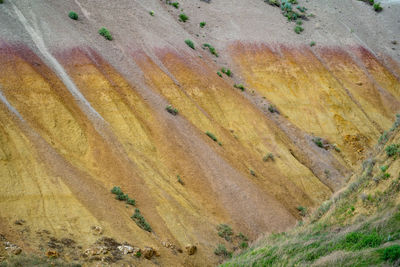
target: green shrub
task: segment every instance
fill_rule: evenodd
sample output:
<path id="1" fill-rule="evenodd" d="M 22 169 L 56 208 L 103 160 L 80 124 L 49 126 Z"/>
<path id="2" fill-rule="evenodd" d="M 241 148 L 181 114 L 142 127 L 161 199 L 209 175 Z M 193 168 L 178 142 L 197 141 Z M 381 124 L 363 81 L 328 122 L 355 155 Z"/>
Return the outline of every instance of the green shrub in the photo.
<path id="1" fill-rule="evenodd" d="M 76 12 L 70 11 L 68 15 L 70 18 L 74 20 L 78 20 L 78 14 Z M 0 0 L 1 1 L 3 0 Z"/>
<path id="2" fill-rule="evenodd" d="M 241 90 L 241 91 L 245 91 L 245 87 L 241 84 L 234 84 L 234 87 Z"/>
<path id="3" fill-rule="evenodd" d="M 395 155 L 399 152 L 400 152 L 400 145 L 398 144 L 392 144 L 388 146 L 387 146 L 385 150 L 388 157 L 391 157 Z"/>
<path id="4" fill-rule="evenodd" d="M 390 246 L 380 250 L 382 260 L 389 261 L 394 262 L 399 260 L 400 258 L 400 245 L 395 244 L 395 245 Z"/>
<path id="5" fill-rule="evenodd" d="M 302 206 L 298 206 L 297 209 L 299 211 L 300 215 L 304 217 L 305 215 L 306 217 L 307 212 L 307 208 L 306 208 Z"/>
<path id="6" fill-rule="evenodd" d="M 251 169 L 250 170 L 250 174 L 255 177 L 256 175 L 255 171 Z"/>
<path id="7" fill-rule="evenodd" d="M 304 28 L 298 25 L 296 25 L 294 29 L 294 31 L 298 34 L 299 34 L 304 31 Z"/>
<path id="8" fill-rule="evenodd" d="M 208 132 L 207 130 L 206 135 L 211 138 L 214 142 L 217 142 L 218 141 L 215 135 L 210 132 Z"/>
<path id="9" fill-rule="evenodd" d="M 230 77 L 232 76 L 232 73 L 230 69 L 222 68 L 221 71 L 223 73 Z"/>
<path id="10" fill-rule="evenodd" d="M 278 113 L 277 109 L 275 105 L 269 105 L 268 108 L 269 112 L 274 113 Z"/>
<path id="11" fill-rule="evenodd" d="M 312 47 L 316 45 L 316 43 L 317 42 L 313 41 L 311 42 L 310 43 L 311 48 Z"/>
<path id="12" fill-rule="evenodd" d="M 241 232 L 237 235 L 237 239 L 238 238 L 243 241 L 247 242 L 249 240 L 247 236 L 246 236 L 242 233 Z"/>
<path id="13" fill-rule="evenodd" d="M 373 7 L 376 12 L 379 12 L 383 10 L 383 9 L 380 4 L 380 2 L 376 3 L 375 4 L 374 2 Z"/>
<path id="14" fill-rule="evenodd" d="M 217 74 L 219 76 L 222 78 L 222 76 L 221 72 L 218 71 Z"/>
<path id="15" fill-rule="evenodd" d="M 218 256 L 222 256 L 226 258 L 231 258 L 232 256 L 232 252 L 228 252 L 225 246 L 226 245 L 220 244 L 219 244 L 216 249 L 215 248 L 214 254 Z"/>
<path id="16" fill-rule="evenodd" d="M 103 27 L 98 31 L 100 35 L 104 37 L 105 39 L 109 40 L 113 40 L 113 39 L 109 31 L 104 27 Z"/>
<path id="17" fill-rule="evenodd" d="M 136 203 L 135 199 L 132 199 L 128 197 L 126 201 L 127 204 L 134 206 L 136 205 Z"/>
<path id="18" fill-rule="evenodd" d="M 111 193 L 118 195 L 124 194 L 123 193 L 123 192 L 120 187 L 116 186 L 114 186 L 111 191 Z"/>
<path id="19" fill-rule="evenodd" d="M 240 243 L 239 247 L 242 249 L 247 249 L 248 247 L 248 243 L 243 241 L 243 242 Z"/>
<path id="20" fill-rule="evenodd" d="M 229 225 L 225 224 L 221 224 L 217 226 L 218 234 L 221 237 L 228 241 L 229 241 L 233 240 L 231 239 L 233 234 L 232 228 Z"/>
<path id="21" fill-rule="evenodd" d="M 280 7 L 280 2 L 277 0 L 268 0 L 268 3 L 271 5 L 275 6 Z"/>
<path id="22" fill-rule="evenodd" d="M 116 199 L 122 201 L 127 201 L 129 198 L 127 194 L 118 194 L 117 196 L 116 194 Z"/>
<path id="23" fill-rule="evenodd" d="M 154 11 L 149 11 L 149 14 L 152 16 L 154 16 L 155 12 L 154 14 Z"/>
<path id="24" fill-rule="evenodd" d="M 181 183 L 179 184 L 184 185 L 184 183 L 180 176 L 181 175 L 177 175 L 177 179 L 178 183 Z"/>
<path id="25" fill-rule="evenodd" d="M 220 57 L 219 56 L 214 47 L 209 44 L 205 43 L 207 44 L 203 44 L 203 49 L 208 48 L 211 54 L 215 55 L 216 57 Z"/>
<path id="26" fill-rule="evenodd" d="M 200 24 L 199 24 L 201 28 L 204 28 L 206 26 L 206 22 L 200 22 Z"/>
<path id="27" fill-rule="evenodd" d="M 3 4 L 3 0 L 0 0 L 0 4 Z"/>
<path id="28" fill-rule="evenodd" d="M 308 9 L 303 6 L 297 6 L 297 8 L 300 12 L 305 13 L 307 10 Z"/>
<path id="29" fill-rule="evenodd" d="M 323 145 L 321 137 L 316 137 L 311 140 L 314 142 L 314 145 L 315 143 L 318 147 L 323 148 L 324 148 L 324 143 Z"/>
<path id="30" fill-rule="evenodd" d="M 176 116 L 178 114 L 178 110 L 170 105 L 169 104 L 166 108 L 167 112 L 168 112 L 173 115 Z"/>
<path id="31" fill-rule="evenodd" d="M 263 157 L 263 161 L 265 162 L 270 161 L 268 160 L 274 161 L 274 155 L 272 153 L 268 153 L 267 155 Z"/>
<path id="32" fill-rule="evenodd" d="M 134 213 L 131 218 L 133 219 L 138 226 L 146 231 L 151 232 L 152 230 L 152 229 L 145 219 L 141 214 L 139 209 L 136 208 Z"/>
<path id="33" fill-rule="evenodd" d="M 187 15 L 183 13 L 182 12 L 179 16 L 180 21 L 185 22 L 189 19 Z"/>
<path id="34" fill-rule="evenodd" d="M 186 40 L 185 41 L 185 42 L 190 48 L 195 49 L 195 47 L 193 41 L 192 41 L 188 39 Z"/>
<path id="35" fill-rule="evenodd" d="M 171 5 L 177 9 L 179 8 L 179 3 L 177 2 L 173 2 L 169 4 Z"/>

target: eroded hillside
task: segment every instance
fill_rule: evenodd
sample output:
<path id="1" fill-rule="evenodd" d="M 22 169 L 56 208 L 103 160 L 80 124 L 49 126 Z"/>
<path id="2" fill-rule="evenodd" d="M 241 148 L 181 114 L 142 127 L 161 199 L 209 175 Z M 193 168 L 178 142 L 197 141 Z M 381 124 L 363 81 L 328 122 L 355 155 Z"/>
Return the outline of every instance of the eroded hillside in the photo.
<path id="1" fill-rule="evenodd" d="M 221 242 L 233 249 L 239 240 L 253 240 L 262 234 L 288 230 L 302 217 L 299 207 L 314 208 L 339 190 L 367 156 L 381 134 L 392 125 L 395 115 L 400 109 L 400 87 L 399 56 L 390 31 L 379 32 L 379 41 L 362 37 L 370 30 L 354 21 L 336 22 L 336 13 L 322 17 L 324 10 L 333 11 L 336 7 L 326 1 L 310 1 L 308 9 L 316 15 L 304 21 L 305 32 L 297 36 L 279 9 L 258 0 L 244 1 L 179 1 L 179 9 L 163 1 L 121 1 L 117 4 L 107 1 L 69 1 L 4 1 L 0 8 L 0 55 L 0 242 L 0 262 L 21 248 L 24 253 L 91 265 L 101 262 L 114 265 L 212 266 L 224 259 L 213 252 Z M 382 29 L 396 23 L 397 4 L 377 15 L 364 3 L 350 1 L 339 7 L 338 17 L 357 11 L 362 22 L 365 14 L 378 22 L 377 28 Z M 216 229 L 222 224 L 229 225 L 237 235 L 232 243 L 222 238 Z M 110 41 L 97 33 L 101 27 L 106 27 L 112 36 Z M 200 47 L 205 43 L 212 43 L 219 57 Z M 126 195 L 110 193 L 117 186 L 135 202 L 126 201 Z M 135 249 L 124 254 L 120 249 L 124 244 Z M 76 20 L 67 17 L 74 10 L 80 17 Z M 342 23 L 356 28 L 352 33 L 343 28 Z M 184 40 L 192 40 L 195 50 L 186 45 Z M 245 14 L 240 19 L 234 15 L 241 9 Z M 185 23 L 178 16 L 184 12 L 188 19 Z"/>

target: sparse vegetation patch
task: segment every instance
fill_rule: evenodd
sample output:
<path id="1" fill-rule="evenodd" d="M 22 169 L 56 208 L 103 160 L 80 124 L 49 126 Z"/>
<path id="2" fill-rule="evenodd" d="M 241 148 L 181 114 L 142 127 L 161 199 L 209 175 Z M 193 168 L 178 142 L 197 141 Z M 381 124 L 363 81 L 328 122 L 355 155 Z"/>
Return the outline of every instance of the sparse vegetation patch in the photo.
<path id="1" fill-rule="evenodd" d="M 152 229 L 140 212 L 140 210 L 136 208 L 134 213 L 131 218 L 135 221 L 138 226 L 146 231 L 151 232 L 152 230 Z"/>
<path id="2" fill-rule="evenodd" d="M 105 39 L 109 40 L 113 40 L 112 36 L 108 30 L 104 27 L 102 27 L 102 29 L 101 27 L 99 31 L 98 31 L 100 35 L 104 37 Z"/>
<path id="3" fill-rule="evenodd" d="M 245 91 L 245 87 L 241 84 L 234 84 L 234 87 L 241 90 L 241 91 Z"/>
<path id="4" fill-rule="evenodd" d="M 179 113 L 177 109 L 170 105 L 169 104 L 166 108 L 167 112 L 168 112 L 173 115 L 175 116 Z"/>
<path id="5" fill-rule="evenodd" d="M 68 15 L 70 18 L 74 20 L 78 20 L 78 14 L 76 12 L 70 11 Z M 0 0 L 1 1 L 3 0 Z"/>
<path id="6" fill-rule="evenodd" d="M 195 49 L 195 47 L 193 41 L 192 41 L 188 39 L 186 40 L 185 41 L 185 42 L 190 48 Z"/>
<path id="7" fill-rule="evenodd" d="M 186 22 L 189 18 L 186 14 L 182 13 L 179 15 L 179 20 L 183 22 Z"/>
<path id="8" fill-rule="evenodd" d="M 206 43 L 202 45 L 203 50 L 204 49 L 208 48 L 211 54 L 216 55 L 214 56 L 219 57 L 218 53 L 217 53 L 215 48 L 214 47 L 207 43 Z"/>

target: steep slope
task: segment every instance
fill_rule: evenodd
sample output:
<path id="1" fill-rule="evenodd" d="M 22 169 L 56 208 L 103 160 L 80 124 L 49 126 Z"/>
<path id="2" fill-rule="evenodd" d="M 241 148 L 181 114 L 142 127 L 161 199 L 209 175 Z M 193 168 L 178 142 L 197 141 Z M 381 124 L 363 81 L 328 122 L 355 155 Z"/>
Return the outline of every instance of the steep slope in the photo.
<path id="1" fill-rule="evenodd" d="M 82 262 L 89 265 L 101 261 L 120 265 L 124 263 L 171 266 L 213 266 L 222 259 L 213 253 L 218 243 L 225 242 L 218 234 L 217 225 L 226 224 L 253 240 L 261 234 L 288 230 L 301 218 L 298 207 L 315 207 L 340 189 L 365 158 L 377 139 L 392 123 L 394 114 L 400 110 L 399 54 L 386 46 L 398 31 L 395 25 L 399 6 L 393 5 L 378 16 L 366 4 L 351 0 L 339 7 L 344 23 L 354 26 L 357 34 L 347 31 L 333 13 L 325 16 L 323 22 L 331 26 L 316 26 L 320 13 L 336 9 L 329 1 L 313 1 L 308 8 L 318 16 L 304 21 L 305 33 L 297 36 L 278 9 L 261 1 L 180 1 L 180 10 L 162 1 L 75 1 L 5 1 L 0 8 L 0 36 L 0 233 L 2 238 L 21 247 L 25 253 L 60 257 L 69 262 Z M 158 256 L 147 259 L 124 254 L 116 248 L 125 242 L 146 252 L 145 246 L 153 248 Z M 367 15 L 376 21 L 378 43 L 362 37 L 371 30 L 363 25 Z M 136 207 L 119 200 L 109 191 L 116 185 L 136 201 Z M 137 208 L 152 230 L 146 231 L 131 218 Z M 211 43 L 218 50 L 219 58 L 200 48 L 202 43 Z M 99 27 L 108 27 L 114 39 L 110 42 L 98 34 Z M 233 77 L 216 75 L 223 66 L 232 70 Z M 196 254 L 182 253 L 187 244 L 197 246 Z M 79 14 L 77 22 L 67 17 L 71 9 Z M 170 104 L 180 112 L 175 116 L 165 110 Z M 351 12 L 358 12 L 359 20 L 346 21 Z M 177 19 L 183 11 L 190 17 L 185 23 Z M 193 39 L 196 50 L 185 45 L 185 39 Z M 246 87 L 243 92 L 232 85 L 241 83 Z M 0 261 L 8 254 L 0 246 Z M 309 41 L 314 39 L 318 45 L 310 48 Z M 201 21 L 208 22 L 203 29 L 198 25 Z M 239 10 L 245 12 L 236 19 Z"/>
<path id="2" fill-rule="evenodd" d="M 249 249 L 221 266 L 354 266 L 398 266 L 400 262 L 400 193 L 400 167 L 399 163 L 400 151 L 400 115 L 398 115 L 397 120 L 386 136 L 381 139 L 369 158 L 365 160 L 360 171 L 352 177 L 347 187 L 338 192 L 311 215 L 307 219 L 304 225 L 299 225 L 294 230 L 273 235 L 265 239 L 260 239 Z"/>

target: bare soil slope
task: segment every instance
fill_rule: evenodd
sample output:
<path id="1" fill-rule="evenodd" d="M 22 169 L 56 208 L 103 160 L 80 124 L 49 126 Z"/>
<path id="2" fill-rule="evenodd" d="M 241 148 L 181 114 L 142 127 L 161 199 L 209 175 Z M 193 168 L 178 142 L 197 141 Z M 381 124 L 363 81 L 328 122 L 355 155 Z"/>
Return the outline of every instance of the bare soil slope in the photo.
<path id="1" fill-rule="evenodd" d="M 15 1 L 6 0 L 0 6 L 0 168 L 0 234 L 6 240 L 21 247 L 24 252 L 59 257 L 68 261 L 94 265 L 99 261 L 120 265 L 124 262 L 136 265 L 191 266 L 211 266 L 222 260 L 213 253 L 218 243 L 237 249 L 239 237 L 230 242 L 218 236 L 217 225 L 226 224 L 254 240 L 259 234 L 287 230 L 302 217 L 297 207 L 313 208 L 342 187 L 385 129 L 389 128 L 400 109 L 400 49 L 399 4 L 383 3 L 384 10 L 377 14 L 368 4 L 358 1 L 300 1 L 312 16 L 303 22 L 304 32 L 297 35 L 293 30 L 295 23 L 287 21 L 279 9 L 260 0 L 240 1 L 179 1 L 179 10 L 163 1 Z M 158 252 L 150 260 L 123 254 L 116 248 L 124 242 L 139 248 L 151 247 Z M 116 185 L 136 201 L 136 207 L 117 200 L 110 191 Z M 137 207 L 153 231 L 144 231 L 131 218 Z M 100 27 L 107 27 L 113 38 L 112 42 L 97 34 Z M 205 43 L 211 44 L 218 53 L 216 57 L 200 46 Z M 192 256 L 184 250 L 188 244 L 197 246 L 197 252 Z M 180 111 L 176 117 L 166 111 L 167 104 Z M 233 75 L 217 74 L 223 67 L 232 71 Z M 67 16 L 74 10 L 80 18 L 74 21 Z M 184 40 L 193 40 L 196 49 L 188 48 Z M 185 23 L 178 19 L 183 12 L 190 18 Z M 243 84 L 244 91 L 234 88 L 233 84 Z M 0 262 L 10 253 L 9 249 L 0 256 Z M 198 24 L 203 21 L 207 23 L 203 28 Z"/>

